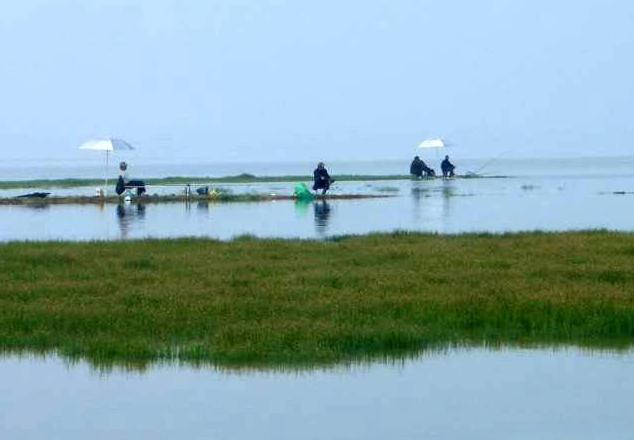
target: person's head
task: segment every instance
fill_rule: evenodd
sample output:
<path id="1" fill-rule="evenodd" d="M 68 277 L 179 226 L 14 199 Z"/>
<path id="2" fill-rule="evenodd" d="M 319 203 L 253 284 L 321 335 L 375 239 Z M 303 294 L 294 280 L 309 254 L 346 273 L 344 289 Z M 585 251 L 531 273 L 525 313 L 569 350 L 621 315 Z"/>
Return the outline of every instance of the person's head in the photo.
<path id="1" fill-rule="evenodd" d="M 127 163 L 124 161 L 120 162 L 120 163 L 119 167 L 121 171 L 126 171 L 127 169 Z"/>
<path id="2" fill-rule="evenodd" d="M 449 160 L 449 156 L 447 154 L 445 157 L 445 160 Z"/>
<path id="3" fill-rule="evenodd" d="M 317 166 L 318 169 L 322 169 L 326 167 L 325 166 L 324 162 L 319 162 Z"/>
<path id="4" fill-rule="evenodd" d="M 419 156 L 415 156 L 414 159 L 415 160 L 417 161 L 420 160 Z"/>

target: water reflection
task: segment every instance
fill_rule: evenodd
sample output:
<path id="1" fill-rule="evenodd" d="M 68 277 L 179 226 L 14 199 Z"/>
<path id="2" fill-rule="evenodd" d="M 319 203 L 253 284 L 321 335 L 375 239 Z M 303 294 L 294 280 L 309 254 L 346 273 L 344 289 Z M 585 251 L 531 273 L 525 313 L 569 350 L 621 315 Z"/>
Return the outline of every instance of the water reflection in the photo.
<path id="1" fill-rule="evenodd" d="M 48 211 L 50 208 L 50 204 L 45 202 L 39 203 L 35 202 L 37 203 L 30 203 L 23 206 L 27 209 L 29 209 L 35 211 Z"/>
<path id="2" fill-rule="evenodd" d="M 96 374 L 83 364 L 70 366 L 58 359 L 5 359 L 0 362 L 0 438 L 61 438 L 69 440 L 91 438 L 201 438 L 236 439 L 269 438 L 280 440 L 306 438 L 412 439 L 417 438 L 455 439 L 564 438 L 577 439 L 610 438 L 627 439 L 634 430 L 634 412 L 631 401 L 634 379 L 631 373 L 632 355 L 617 357 L 607 354 L 592 355 L 576 350 L 559 351 L 518 349 L 501 351 L 477 350 L 459 350 L 395 365 L 376 364 L 348 371 L 316 371 L 309 374 L 255 373 L 245 372 L 239 374 L 163 366 L 153 369 L 142 376 L 125 372 L 115 372 L 107 376 Z"/>
<path id="3" fill-rule="evenodd" d="M 627 195 L 614 195 L 614 191 L 633 187 L 634 178 L 578 178 L 573 182 L 545 180 L 531 177 L 511 179 L 468 179 L 421 181 L 393 181 L 389 185 L 400 190 L 389 194 L 395 196 L 378 199 L 295 202 L 227 203 L 164 203 L 148 205 L 152 214 L 142 221 L 135 204 L 119 207 L 117 216 L 112 215 L 116 205 L 82 205 L 60 204 L 25 206 L 0 206 L 0 241 L 19 240 L 95 240 L 128 238 L 202 236 L 226 240 L 239 235 L 250 234 L 260 237 L 309 238 L 347 234 L 362 234 L 370 232 L 390 232 L 396 229 L 431 232 L 455 233 L 487 231 L 492 232 L 509 232 L 533 230 L 608 229 L 631 231 L 634 208 Z M 346 194 L 380 194 L 377 188 L 350 182 L 341 191 Z M 268 186 L 249 185 L 251 189 L 258 187 L 263 195 Z M 208 209 L 213 212 L 213 223 L 205 213 Z M 535 188 L 530 191 L 523 190 L 521 186 Z M 559 190 L 566 183 L 566 191 Z"/>
<path id="4" fill-rule="evenodd" d="M 413 181 L 410 192 L 412 203 L 412 210 L 413 220 L 415 224 L 427 223 L 436 221 L 440 228 L 447 220 L 451 219 L 451 207 L 457 194 L 454 180 L 444 179 L 441 181 Z"/>
<path id="5" fill-rule="evenodd" d="M 119 204 L 116 208 L 116 214 L 118 221 L 121 239 L 127 239 L 135 223 L 143 223 L 145 216 L 145 212 L 146 208 L 144 204 Z"/>
<path id="6" fill-rule="evenodd" d="M 422 216 L 423 210 L 428 211 L 430 208 L 430 202 L 437 190 L 437 189 L 432 186 L 433 182 L 422 180 L 418 180 L 416 181 L 412 181 L 411 193 L 411 197 L 413 204 L 413 208 L 412 212 L 415 225 L 419 223 L 422 219 L 429 217 L 426 215 Z"/>
<path id="7" fill-rule="evenodd" d="M 104 353 L 65 353 L 52 348 L 12 348 L 0 347 L 0 365 L 8 359 L 15 359 L 39 363 L 52 359 L 58 359 L 69 367 L 84 364 L 94 371 L 104 374 L 123 371 L 143 374 L 158 368 L 168 367 L 197 369 L 230 373 L 266 372 L 287 373 L 306 373 L 320 371 L 337 371 L 342 372 L 379 365 L 390 366 L 402 366 L 406 364 L 459 352 L 473 352 L 502 353 L 510 351 L 525 351 L 534 350 L 555 356 L 559 353 L 574 351 L 590 356 L 634 357 L 634 346 L 610 343 L 591 345 L 579 345 L 572 343 L 524 343 L 520 344 L 488 341 L 480 343 L 441 343 L 426 345 L 410 350 L 392 349 L 382 352 L 345 355 L 326 361 L 311 361 L 304 359 L 280 361 L 263 359 L 257 360 L 219 360 L 203 356 L 198 356 L 181 358 L 168 350 L 163 353 L 146 357 L 131 355 Z"/>
<path id="8" fill-rule="evenodd" d="M 443 219 L 450 219 L 451 210 L 450 212 L 451 205 L 451 198 L 454 196 L 455 190 L 453 183 L 453 181 L 449 180 L 443 180 L 443 184 L 441 193 L 442 195 L 442 215 Z"/>
<path id="9" fill-rule="evenodd" d="M 316 231 L 319 236 L 323 236 L 327 235 L 329 222 L 330 222 L 331 211 L 331 207 L 325 199 L 320 201 L 316 201 L 313 205 L 314 209 L 314 215 L 315 225 Z"/>
<path id="10" fill-rule="evenodd" d="M 412 182 L 411 195 L 412 203 L 413 207 L 412 211 L 414 222 L 418 223 L 421 217 L 421 199 L 424 193 L 420 187 L 419 182 L 414 181 Z"/>

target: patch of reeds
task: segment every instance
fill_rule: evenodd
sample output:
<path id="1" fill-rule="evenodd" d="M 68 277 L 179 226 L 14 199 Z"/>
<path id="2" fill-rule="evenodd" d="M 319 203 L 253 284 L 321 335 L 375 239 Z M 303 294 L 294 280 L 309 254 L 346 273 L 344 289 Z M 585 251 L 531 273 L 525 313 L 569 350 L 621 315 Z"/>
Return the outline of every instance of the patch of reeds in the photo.
<path id="1" fill-rule="evenodd" d="M 57 352 L 71 359 L 85 358 L 102 365 L 117 363 L 140 365 L 155 361 L 263 366 L 326 364 L 379 357 L 406 356 L 426 348 L 454 344 L 563 344 L 618 347 L 630 346 L 634 340 L 634 234 L 605 232 L 535 233 L 504 235 L 476 234 L 449 236 L 401 233 L 339 238 L 325 241 L 237 239 L 231 242 L 193 239 L 84 243 L 12 243 L 0 245 L 0 349 L 11 352 Z"/>

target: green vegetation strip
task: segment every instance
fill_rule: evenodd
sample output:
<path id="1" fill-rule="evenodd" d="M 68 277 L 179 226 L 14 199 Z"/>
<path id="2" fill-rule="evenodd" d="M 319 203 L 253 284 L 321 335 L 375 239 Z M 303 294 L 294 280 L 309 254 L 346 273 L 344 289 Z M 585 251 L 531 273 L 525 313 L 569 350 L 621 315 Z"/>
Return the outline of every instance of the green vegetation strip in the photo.
<path id="1" fill-rule="evenodd" d="M 282 176 L 256 176 L 249 174 L 241 174 L 235 176 L 213 177 L 189 177 L 185 176 L 177 177 L 153 178 L 144 179 L 147 185 L 182 185 L 193 184 L 197 185 L 231 183 L 272 183 L 295 182 L 310 182 L 314 178 L 310 175 Z M 5 181 L 0 181 L 0 189 L 40 189 L 85 187 L 89 186 L 102 187 L 105 179 L 100 179 L 48 179 Z M 338 182 L 363 181 L 383 181 L 411 179 L 410 175 L 335 175 L 334 177 Z M 457 176 L 457 178 L 504 178 L 504 176 Z M 111 179 L 109 183 L 114 187 L 116 180 Z"/>
<path id="2" fill-rule="evenodd" d="M 223 366 L 300 366 L 413 355 L 426 348 L 454 344 L 573 344 L 587 346 L 627 347 L 634 341 L 634 235 L 608 232 L 577 232 L 544 234 L 438 236 L 402 233 L 341 238 L 328 241 L 260 240 L 244 238 L 229 242 L 192 239 L 89 243 L 9 243 L 0 246 L 0 348 L 7 352 L 56 352 L 70 358 L 83 358 L 102 366 L 117 363 L 140 365 L 156 361 L 207 363 Z"/>
<path id="3" fill-rule="evenodd" d="M 242 174 L 234 176 L 214 177 L 190 177 L 186 176 L 144 179 L 147 185 L 185 185 L 194 183 L 202 185 L 207 184 L 230 183 L 266 183 L 289 182 L 303 182 L 312 181 L 312 176 L 307 175 L 287 176 L 256 176 L 249 174 Z M 16 181 L 0 181 L 0 189 L 35 188 L 70 188 L 92 186 L 103 186 L 104 182 L 103 178 L 99 179 L 47 179 Z M 398 180 L 410 177 L 397 175 L 391 176 L 342 175 L 336 177 L 338 181 L 373 181 Z M 113 186 L 117 181 L 110 179 Z"/>

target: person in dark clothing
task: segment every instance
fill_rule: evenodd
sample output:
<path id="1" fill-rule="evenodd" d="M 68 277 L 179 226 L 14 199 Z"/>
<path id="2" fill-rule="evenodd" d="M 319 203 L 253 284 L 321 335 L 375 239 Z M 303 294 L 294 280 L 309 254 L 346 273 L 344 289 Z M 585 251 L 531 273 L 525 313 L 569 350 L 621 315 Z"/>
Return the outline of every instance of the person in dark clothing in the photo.
<path id="1" fill-rule="evenodd" d="M 419 156 L 415 156 L 415 157 L 410 166 L 410 173 L 411 175 L 419 178 L 423 176 L 435 176 L 434 170 L 428 167 L 423 160 L 421 160 Z"/>
<path id="2" fill-rule="evenodd" d="M 425 166 L 424 162 L 418 157 L 420 156 L 415 156 L 410 166 L 410 174 L 413 176 L 418 178 L 422 177 L 423 171 L 423 170 Z"/>
<path id="3" fill-rule="evenodd" d="M 443 177 L 454 177 L 454 172 L 455 166 L 450 162 L 449 157 L 447 154 L 441 164 L 441 168 L 443 175 Z"/>
<path id="4" fill-rule="evenodd" d="M 127 171 L 127 162 L 120 162 L 120 172 L 115 191 L 119 195 L 123 194 L 126 189 L 136 188 L 137 192 L 137 196 L 141 196 L 142 194 L 146 192 L 145 183 L 140 180 L 130 180 Z"/>
<path id="5" fill-rule="evenodd" d="M 314 171 L 314 181 L 313 190 L 315 191 L 322 190 L 322 194 L 326 194 L 334 180 L 332 179 L 327 171 L 323 162 L 320 162 L 317 167 Z"/>
<path id="6" fill-rule="evenodd" d="M 123 176 L 119 176 L 115 187 L 115 191 L 117 195 L 122 195 L 125 191 L 125 181 Z"/>

